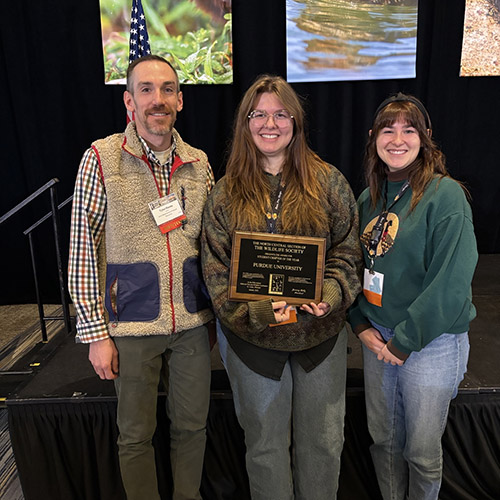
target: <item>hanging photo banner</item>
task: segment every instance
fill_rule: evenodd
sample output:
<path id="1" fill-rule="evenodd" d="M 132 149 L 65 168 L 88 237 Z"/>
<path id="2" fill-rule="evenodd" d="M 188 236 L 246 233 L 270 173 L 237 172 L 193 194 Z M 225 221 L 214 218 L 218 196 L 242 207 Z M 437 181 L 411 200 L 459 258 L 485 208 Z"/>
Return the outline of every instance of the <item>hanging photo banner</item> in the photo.
<path id="1" fill-rule="evenodd" d="M 159 55 L 166 58 L 177 69 L 180 82 L 184 84 L 231 84 L 233 79 L 231 0 L 100 0 L 101 23 L 105 76 L 105 84 L 125 84 L 126 72 L 129 61 L 148 53 Z"/>
<path id="2" fill-rule="evenodd" d="M 286 0 L 287 28 L 287 78 L 289 82 L 335 81 L 393 79 L 415 78 L 416 74 L 416 61 L 418 0 Z"/>
<path id="3" fill-rule="evenodd" d="M 463 39 L 460 72 L 460 76 L 500 76 L 500 0 L 467 0 L 464 21 Z"/>

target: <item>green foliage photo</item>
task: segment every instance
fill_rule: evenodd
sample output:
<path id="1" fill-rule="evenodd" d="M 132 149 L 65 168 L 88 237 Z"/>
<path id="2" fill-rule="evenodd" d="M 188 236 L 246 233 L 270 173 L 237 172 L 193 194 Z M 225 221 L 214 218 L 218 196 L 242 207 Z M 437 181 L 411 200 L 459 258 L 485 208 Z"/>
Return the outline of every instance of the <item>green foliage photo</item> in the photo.
<path id="1" fill-rule="evenodd" d="M 192 0 L 142 0 L 152 53 L 165 57 L 177 68 L 181 84 L 221 84 L 232 83 L 233 76 L 232 65 L 232 30 L 231 13 L 224 13 L 214 9 L 202 11 L 197 4 L 214 4 L 218 2 L 199 2 Z M 123 83 L 128 65 L 129 45 L 130 15 L 132 0 L 100 0 L 105 78 L 105 83 Z"/>

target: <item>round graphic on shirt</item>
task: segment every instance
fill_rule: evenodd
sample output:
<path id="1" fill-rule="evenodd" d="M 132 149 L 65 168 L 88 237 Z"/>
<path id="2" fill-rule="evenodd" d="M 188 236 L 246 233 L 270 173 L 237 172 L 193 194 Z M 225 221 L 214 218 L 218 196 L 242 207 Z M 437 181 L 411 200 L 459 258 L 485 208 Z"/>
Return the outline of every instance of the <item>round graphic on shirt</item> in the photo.
<path id="1" fill-rule="evenodd" d="M 385 255 L 393 246 L 399 227 L 399 219 L 397 215 L 393 213 L 388 213 L 386 220 L 383 227 L 382 234 L 376 248 L 375 256 L 378 257 Z M 379 216 L 377 216 L 368 223 L 360 237 L 361 242 L 369 253 L 370 249 L 370 244 L 372 232 L 374 226 L 378 220 Z"/>

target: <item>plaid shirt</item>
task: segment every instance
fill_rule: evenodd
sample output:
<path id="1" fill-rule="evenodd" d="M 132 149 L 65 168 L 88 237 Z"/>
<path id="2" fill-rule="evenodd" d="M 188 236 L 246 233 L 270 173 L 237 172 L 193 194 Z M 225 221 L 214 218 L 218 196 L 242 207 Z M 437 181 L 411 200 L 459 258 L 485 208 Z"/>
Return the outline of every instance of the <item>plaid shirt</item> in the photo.
<path id="1" fill-rule="evenodd" d="M 107 197 L 100 173 L 98 160 L 94 151 L 91 147 L 85 153 L 81 161 L 76 181 L 73 202 L 70 238 L 69 277 L 69 289 L 76 310 L 77 320 L 77 340 L 84 343 L 102 340 L 109 337 L 102 300 L 99 291 L 97 256 L 97 249 L 101 241 L 106 220 Z M 152 168 L 162 197 L 168 193 L 171 168 L 175 154 L 175 140 L 167 155 L 167 161 L 162 165 L 143 139 L 139 137 Z M 208 164 L 206 184 L 207 192 L 211 190 L 215 183 L 212 170 Z"/>

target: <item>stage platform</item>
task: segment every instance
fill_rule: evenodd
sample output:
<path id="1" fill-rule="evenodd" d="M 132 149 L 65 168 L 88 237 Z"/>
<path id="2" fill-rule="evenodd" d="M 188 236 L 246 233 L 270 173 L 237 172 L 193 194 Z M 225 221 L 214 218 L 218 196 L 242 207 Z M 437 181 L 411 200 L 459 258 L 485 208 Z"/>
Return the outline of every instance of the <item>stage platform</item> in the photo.
<path id="1" fill-rule="evenodd" d="M 74 343 L 73 336 L 62 330 L 47 344 L 39 345 L 11 368 L 11 374 L 1 380 L 8 410 L 11 439 L 25 499 L 49 499 L 125 500 L 119 474 L 116 444 L 116 400 L 113 383 L 99 380 L 87 359 L 88 346 Z M 452 402 L 447 428 L 443 438 L 444 458 L 444 477 L 440 498 L 444 500 L 499 500 L 500 493 L 500 336 L 497 332 L 500 327 L 500 255 L 482 255 L 473 283 L 474 302 L 479 312 L 470 329 L 471 352 L 467 375 L 461 385 L 458 397 Z M 207 446 L 202 492 L 204 500 L 244 500 L 249 498 L 244 459 L 245 448 L 243 434 L 235 417 L 231 394 L 226 374 L 217 362 L 215 350 L 212 377 L 212 397 L 207 429 Z M 349 340 L 347 399 L 345 438 L 338 500 L 375 500 L 380 498 L 368 449 L 370 441 L 366 426 L 362 373 L 361 350 L 353 335 Z M 169 488 L 168 423 L 164 409 L 164 394 L 160 394 L 158 409 L 158 429 L 154 439 L 162 498 L 171 499 Z"/>

